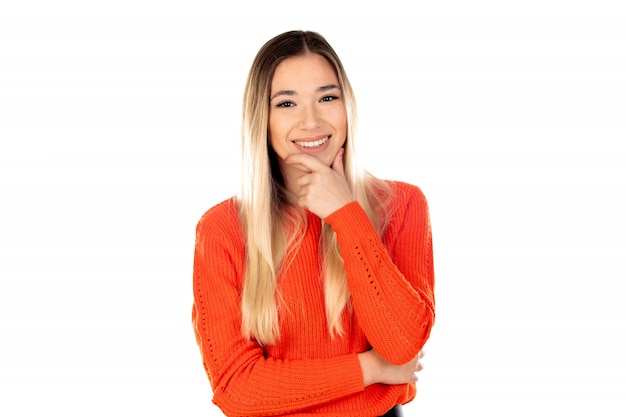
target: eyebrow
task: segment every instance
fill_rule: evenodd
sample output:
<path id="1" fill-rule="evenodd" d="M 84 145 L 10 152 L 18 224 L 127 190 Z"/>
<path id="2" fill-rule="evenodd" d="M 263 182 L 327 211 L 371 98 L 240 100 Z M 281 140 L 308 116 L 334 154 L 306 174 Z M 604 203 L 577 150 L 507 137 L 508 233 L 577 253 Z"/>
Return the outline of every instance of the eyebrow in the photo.
<path id="1" fill-rule="evenodd" d="M 275 98 L 282 95 L 291 96 L 297 95 L 297 92 L 294 90 L 280 90 L 271 97 L 270 100 L 271 101 Z M 318 88 L 317 92 L 324 92 L 335 89 L 339 89 L 340 90 L 339 86 L 335 84 L 328 84 L 330 85 L 325 85 Z"/>

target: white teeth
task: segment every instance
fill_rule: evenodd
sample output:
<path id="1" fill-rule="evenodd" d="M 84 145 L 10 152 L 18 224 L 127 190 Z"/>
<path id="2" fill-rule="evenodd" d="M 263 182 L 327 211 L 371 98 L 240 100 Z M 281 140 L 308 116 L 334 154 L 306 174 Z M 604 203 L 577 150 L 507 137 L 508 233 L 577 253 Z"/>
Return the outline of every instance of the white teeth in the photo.
<path id="1" fill-rule="evenodd" d="M 326 137 L 316 141 L 305 141 L 307 142 L 301 141 L 295 141 L 293 142 L 299 146 L 309 148 L 318 147 L 324 144 L 328 139 L 328 137 Z"/>

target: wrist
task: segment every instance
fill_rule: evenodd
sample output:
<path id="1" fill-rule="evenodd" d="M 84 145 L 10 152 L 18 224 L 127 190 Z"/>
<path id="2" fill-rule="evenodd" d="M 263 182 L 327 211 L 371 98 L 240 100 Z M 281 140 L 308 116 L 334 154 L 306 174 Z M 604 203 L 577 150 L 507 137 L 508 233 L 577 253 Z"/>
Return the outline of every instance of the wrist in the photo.
<path id="1" fill-rule="evenodd" d="M 363 383 L 364 387 L 374 384 L 376 381 L 376 362 L 371 350 L 357 354 L 358 359 L 360 364 L 363 378 Z"/>

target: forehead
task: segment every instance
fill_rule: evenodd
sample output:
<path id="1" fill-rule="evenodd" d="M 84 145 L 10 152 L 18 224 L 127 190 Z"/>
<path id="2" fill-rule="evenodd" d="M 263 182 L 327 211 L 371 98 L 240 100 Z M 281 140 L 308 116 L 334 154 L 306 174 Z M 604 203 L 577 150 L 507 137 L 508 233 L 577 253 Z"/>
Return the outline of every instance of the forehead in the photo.
<path id="1" fill-rule="evenodd" d="M 297 91 L 309 88 L 315 89 L 323 85 L 338 84 L 338 80 L 333 67 L 325 58 L 320 55 L 311 53 L 301 56 L 291 57 L 283 61 L 277 66 L 273 77 L 271 90 L 274 91 L 284 89 L 288 89 Z"/>

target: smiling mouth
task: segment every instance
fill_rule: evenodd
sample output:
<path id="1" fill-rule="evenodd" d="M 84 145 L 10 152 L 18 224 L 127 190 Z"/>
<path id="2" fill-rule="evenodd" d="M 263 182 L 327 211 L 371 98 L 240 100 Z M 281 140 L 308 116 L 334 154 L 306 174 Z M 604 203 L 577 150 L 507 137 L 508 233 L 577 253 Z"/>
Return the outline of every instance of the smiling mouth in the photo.
<path id="1" fill-rule="evenodd" d="M 321 146 L 329 140 L 330 136 L 329 136 L 313 141 L 292 141 L 297 145 L 306 148 L 316 148 Z"/>

